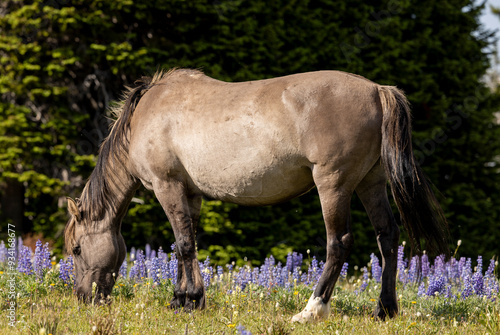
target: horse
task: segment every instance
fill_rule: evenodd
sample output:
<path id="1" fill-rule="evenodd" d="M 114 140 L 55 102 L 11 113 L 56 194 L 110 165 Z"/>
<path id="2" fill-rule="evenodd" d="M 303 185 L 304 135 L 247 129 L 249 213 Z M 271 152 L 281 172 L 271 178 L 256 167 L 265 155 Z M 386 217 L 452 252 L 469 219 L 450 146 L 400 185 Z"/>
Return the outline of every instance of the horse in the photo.
<path id="1" fill-rule="evenodd" d="M 396 290 L 397 254 L 400 232 L 388 199 L 387 186 L 388 181 L 404 227 L 408 233 L 412 247 L 421 252 L 422 239 L 428 251 L 448 253 L 446 219 L 428 181 L 414 158 L 411 139 L 411 115 L 409 102 L 401 90 L 393 86 L 383 86 L 358 75 L 337 71 L 316 71 L 263 80 L 230 83 L 217 80 L 191 69 L 174 69 L 139 79 L 133 88 L 128 88 L 120 105 L 115 109 L 116 117 L 108 136 L 101 145 L 95 168 L 85 186 L 79 199 L 68 198 L 69 219 L 64 234 L 66 249 L 75 259 L 75 290 L 80 299 L 89 299 L 93 291 L 104 297 L 111 293 L 119 269 L 126 255 L 126 248 L 120 225 L 135 192 L 142 185 L 153 192 L 163 208 L 175 234 L 178 276 L 171 304 L 172 308 L 201 309 L 206 305 L 205 290 L 198 263 L 195 236 L 203 197 L 249 206 L 272 205 L 301 195 L 316 187 L 318 192 L 327 234 L 326 259 L 323 272 L 305 308 L 293 317 L 292 321 L 304 322 L 328 318 L 330 311 L 330 298 L 343 264 L 353 246 L 350 211 L 351 196 L 356 192 L 366 210 L 375 232 L 382 259 L 382 279 L 380 295 L 373 315 L 377 318 L 395 317 L 398 313 Z"/>

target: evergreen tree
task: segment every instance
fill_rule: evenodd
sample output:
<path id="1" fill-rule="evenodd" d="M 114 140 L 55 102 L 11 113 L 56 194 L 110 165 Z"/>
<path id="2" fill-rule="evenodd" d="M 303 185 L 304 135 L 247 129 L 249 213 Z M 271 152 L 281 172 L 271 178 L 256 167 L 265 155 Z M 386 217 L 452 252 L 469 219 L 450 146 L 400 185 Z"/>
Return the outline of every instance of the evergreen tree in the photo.
<path id="1" fill-rule="evenodd" d="M 471 255 L 480 252 L 486 257 L 496 253 L 500 194 L 497 163 L 500 135 L 494 115 L 498 108 L 499 94 L 490 92 L 480 80 L 488 67 L 488 48 L 494 42 L 494 34 L 483 30 L 478 21 L 482 6 L 471 0 L 415 1 L 402 0 L 350 1 L 245 1 L 241 0 L 211 1 L 151 1 L 15 0 L 0 4 L 0 211 L 4 222 L 15 220 L 22 232 L 34 231 L 54 240 L 61 246 L 61 233 L 66 220 L 65 195 L 78 196 L 93 167 L 100 143 L 108 132 L 107 107 L 120 96 L 124 85 L 132 85 L 135 79 L 155 72 L 157 68 L 186 67 L 201 68 L 206 74 L 222 80 L 243 81 L 323 69 L 335 69 L 356 73 L 382 84 L 396 85 L 405 90 L 412 104 L 414 119 L 414 143 L 420 163 L 441 194 L 441 201 L 449 219 L 453 238 L 463 240 L 462 253 Z M 324 258 L 325 234 L 317 194 L 313 191 L 303 197 L 278 206 L 259 208 L 245 208 L 213 201 L 204 202 L 198 241 L 202 256 L 210 253 L 213 260 L 244 259 L 261 260 L 272 251 L 282 257 L 291 249 L 303 252 L 308 248 L 319 257 Z M 122 227 L 128 246 L 150 243 L 155 247 L 173 242 L 173 235 L 162 209 L 150 192 L 139 190 Z M 353 198 L 353 222 L 356 245 L 350 262 L 362 264 L 376 248 L 375 235 L 359 201 Z"/>

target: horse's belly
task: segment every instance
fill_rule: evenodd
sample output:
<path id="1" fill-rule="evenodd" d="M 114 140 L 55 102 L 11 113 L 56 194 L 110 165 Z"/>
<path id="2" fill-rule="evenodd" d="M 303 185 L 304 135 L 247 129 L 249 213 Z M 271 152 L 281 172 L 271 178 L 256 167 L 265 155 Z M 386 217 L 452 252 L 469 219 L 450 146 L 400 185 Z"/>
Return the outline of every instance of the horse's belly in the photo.
<path id="1" fill-rule="evenodd" d="M 284 201 L 298 196 L 311 189 L 314 185 L 310 168 L 306 166 L 295 165 L 297 166 L 279 166 L 251 167 L 251 166 L 222 169 L 218 172 L 214 172 L 210 169 L 205 169 L 201 168 L 191 172 L 190 176 L 196 188 L 208 197 L 212 198 L 244 205 L 268 205 Z"/>

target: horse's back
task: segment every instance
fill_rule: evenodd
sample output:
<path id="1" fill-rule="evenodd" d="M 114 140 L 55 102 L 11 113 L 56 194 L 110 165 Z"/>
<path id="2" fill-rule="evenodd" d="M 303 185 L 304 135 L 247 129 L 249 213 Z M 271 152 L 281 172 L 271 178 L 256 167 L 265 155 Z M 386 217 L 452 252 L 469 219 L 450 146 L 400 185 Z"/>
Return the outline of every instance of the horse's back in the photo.
<path id="1" fill-rule="evenodd" d="M 184 178 L 192 191 L 202 193 L 214 198 L 245 204 L 268 204 L 289 199 L 306 191 L 314 185 L 310 169 L 316 164 L 331 164 L 334 170 L 354 164 L 365 166 L 372 165 L 380 153 L 380 131 L 382 116 L 377 109 L 376 84 L 363 78 L 340 72 L 330 71 L 313 72 L 250 82 L 228 83 L 215 80 L 195 71 L 179 71 L 173 73 L 148 91 L 140 101 L 134 113 L 131 124 L 130 155 L 135 174 L 147 185 L 155 178 Z"/>

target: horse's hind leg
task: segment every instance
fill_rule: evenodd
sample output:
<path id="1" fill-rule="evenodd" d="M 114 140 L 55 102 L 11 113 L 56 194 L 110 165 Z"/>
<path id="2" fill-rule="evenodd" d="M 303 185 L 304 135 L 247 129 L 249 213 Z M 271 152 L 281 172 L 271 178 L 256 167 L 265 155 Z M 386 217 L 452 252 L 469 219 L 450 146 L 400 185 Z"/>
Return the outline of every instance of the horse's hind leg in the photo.
<path id="1" fill-rule="evenodd" d="M 158 181 L 153 184 L 155 195 L 162 206 L 172 226 L 176 241 L 176 253 L 178 260 L 178 270 L 177 281 L 171 306 L 175 308 L 183 307 L 188 310 L 195 308 L 205 308 L 205 294 L 204 285 L 196 255 L 195 234 L 195 228 L 199 214 L 201 198 L 188 198 L 183 184 L 177 181 Z"/>
<path id="2" fill-rule="evenodd" d="M 387 196 L 387 178 L 379 161 L 366 176 L 358 186 L 356 191 L 362 202 L 369 216 L 371 222 L 375 229 L 378 244 L 382 257 L 382 273 L 381 294 L 376 308 L 373 316 L 384 320 L 386 316 L 393 317 L 398 313 L 398 308 L 396 295 L 397 254 L 399 239 L 399 229 L 395 221 Z"/>
<path id="3" fill-rule="evenodd" d="M 353 245 L 353 236 L 351 231 L 350 218 L 350 203 L 353 191 L 346 183 L 342 181 L 342 177 L 328 170 L 324 167 L 315 167 L 313 170 L 313 177 L 319 193 L 327 235 L 327 257 L 323 272 L 314 292 L 310 298 L 306 307 L 303 311 L 293 317 L 291 321 L 304 322 L 328 318 L 330 311 L 330 298 L 344 262 L 348 255 Z"/>

